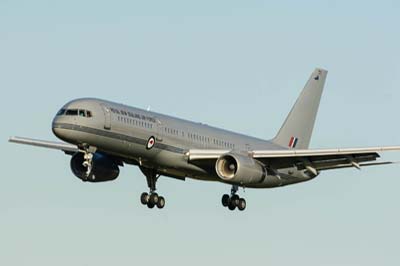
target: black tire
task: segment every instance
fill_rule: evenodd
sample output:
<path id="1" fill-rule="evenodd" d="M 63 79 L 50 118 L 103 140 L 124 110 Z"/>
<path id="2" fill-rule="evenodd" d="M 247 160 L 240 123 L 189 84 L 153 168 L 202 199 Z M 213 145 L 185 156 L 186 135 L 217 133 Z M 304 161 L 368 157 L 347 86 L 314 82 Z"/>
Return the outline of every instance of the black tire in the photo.
<path id="1" fill-rule="evenodd" d="M 228 194 L 224 194 L 222 197 L 222 204 L 225 208 L 226 207 L 229 205 L 230 197 Z"/>
<path id="2" fill-rule="evenodd" d="M 238 204 L 238 206 L 237 204 L 239 210 L 242 211 L 246 209 L 246 202 L 244 198 L 240 198 Z"/>
<path id="3" fill-rule="evenodd" d="M 147 207 L 151 209 L 154 208 L 155 204 L 153 204 L 153 203 L 149 201 L 147 204 Z"/>
<path id="4" fill-rule="evenodd" d="M 157 193 L 153 193 L 150 195 L 149 202 L 149 203 L 153 203 L 151 204 L 156 205 L 158 201 L 159 197 L 158 197 Z"/>
<path id="5" fill-rule="evenodd" d="M 142 204 L 145 205 L 149 202 L 149 194 L 145 192 L 144 191 L 141 195 L 140 199 Z"/>
<path id="6" fill-rule="evenodd" d="M 160 209 L 164 208 L 165 204 L 165 200 L 164 197 L 161 196 L 159 197 L 158 198 L 157 204 L 156 204 L 159 209 Z"/>
<path id="7" fill-rule="evenodd" d="M 228 209 L 232 211 L 235 210 L 236 206 L 235 202 L 231 200 L 228 206 Z"/>
<path id="8" fill-rule="evenodd" d="M 234 205 L 237 206 L 238 206 L 239 202 L 239 198 L 240 199 L 238 195 L 234 194 L 231 198 L 231 203 L 232 201 Z"/>
<path id="9" fill-rule="evenodd" d="M 86 179 L 91 182 L 95 182 L 96 180 L 96 179 L 95 175 L 91 174 L 90 174 L 88 178 Z"/>

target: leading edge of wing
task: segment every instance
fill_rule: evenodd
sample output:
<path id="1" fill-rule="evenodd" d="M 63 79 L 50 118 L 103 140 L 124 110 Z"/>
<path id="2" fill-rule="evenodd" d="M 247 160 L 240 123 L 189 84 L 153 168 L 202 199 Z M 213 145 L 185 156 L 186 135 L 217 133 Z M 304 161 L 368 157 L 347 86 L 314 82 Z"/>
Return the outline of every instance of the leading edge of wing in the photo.
<path id="1" fill-rule="evenodd" d="M 77 152 L 79 151 L 78 147 L 71 144 L 66 143 L 49 141 L 33 139 L 13 136 L 15 137 L 9 137 L 9 142 L 28 145 L 47 148 L 55 149 L 64 151 L 65 152 Z"/>
<path id="2" fill-rule="evenodd" d="M 190 149 L 186 154 L 188 157 L 189 161 L 198 160 L 213 159 L 217 159 L 222 155 L 230 152 L 232 150 L 228 150 L 208 149 Z"/>
<path id="3" fill-rule="evenodd" d="M 354 154 L 375 153 L 389 151 L 400 151 L 400 146 L 386 146 L 382 147 L 375 147 L 353 148 L 347 148 L 325 149 L 315 149 L 293 150 L 257 150 L 250 152 L 253 158 L 271 158 L 294 157 L 318 156 L 339 155 L 350 155 Z"/>

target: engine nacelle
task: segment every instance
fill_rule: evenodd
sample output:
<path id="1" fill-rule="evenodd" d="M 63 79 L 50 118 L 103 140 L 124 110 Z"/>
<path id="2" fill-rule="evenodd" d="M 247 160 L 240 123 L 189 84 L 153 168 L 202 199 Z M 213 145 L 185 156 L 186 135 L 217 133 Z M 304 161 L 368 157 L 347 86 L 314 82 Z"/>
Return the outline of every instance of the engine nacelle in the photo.
<path id="1" fill-rule="evenodd" d="M 87 178 L 86 174 L 87 168 L 83 166 L 84 158 L 84 154 L 80 152 L 76 153 L 71 159 L 70 166 L 72 171 L 75 176 L 84 181 L 95 182 L 102 182 L 114 180 L 119 176 L 119 168 L 117 164 L 114 160 L 106 155 L 99 153 L 94 153 L 92 161 L 93 165 L 91 172 Z"/>
<path id="2" fill-rule="evenodd" d="M 219 177 L 224 181 L 236 184 L 242 184 L 244 185 L 249 184 L 260 183 L 265 179 L 267 175 L 267 171 L 263 165 L 259 162 L 247 156 L 231 153 L 223 155 L 216 161 L 216 172 Z"/>

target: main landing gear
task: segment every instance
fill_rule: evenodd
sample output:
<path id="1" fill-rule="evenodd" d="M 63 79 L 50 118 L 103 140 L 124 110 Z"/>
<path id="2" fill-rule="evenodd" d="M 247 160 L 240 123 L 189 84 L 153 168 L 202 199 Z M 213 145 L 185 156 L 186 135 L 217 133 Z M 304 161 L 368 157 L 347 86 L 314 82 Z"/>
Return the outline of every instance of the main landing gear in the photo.
<path id="1" fill-rule="evenodd" d="M 144 192 L 141 195 L 140 200 L 143 205 L 147 205 L 148 208 L 153 208 L 156 206 L 160 209 L 164 208 L 165 204 L 165 200 L 164 197 L 160 196 L 155 192 L 156 190 L 156 184 L 157 180 L 160 176 L 155 169 L 151 169 L 140 167 L 141 170 L 146 177 L 147 183 L 150 190 L 150 193 Z"/>
<path id="2" fill-rule="evenodd" d="M 228 209 L 232 211 L 235 210 L 236 207 L 241 211 L 245 210 L 246 206 L 246 202 L 244 198 L 241 198 L 236 194 L 238 190 L 238 186 L 237 185 L 233 185 L 231 191 L 231 195 L 225 194 L 222 197 L 222 204 L 224 207 L 228 207 Z"/>

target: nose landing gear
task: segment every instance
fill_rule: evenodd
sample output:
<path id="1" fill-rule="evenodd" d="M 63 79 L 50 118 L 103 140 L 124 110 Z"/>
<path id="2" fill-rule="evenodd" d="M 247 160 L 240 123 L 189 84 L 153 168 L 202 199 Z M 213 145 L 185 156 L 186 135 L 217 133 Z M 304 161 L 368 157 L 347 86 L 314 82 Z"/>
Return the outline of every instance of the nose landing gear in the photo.
<path id="1" fill-rule="evenodd" d="M 237 185 L 233 185 L 231 191 L 231 195 L 225 194 L 222 197 L 222 204 L 224 207 L 228 207 L 228 209 L 232 211 L 236 209 L 237 208 L 241 211 L 245 210 L 246 206 L 246 200 L 243 198 L 241 198 L 236 194 L 238 190 L 238 186 Z"/>
<path id="2" fill-rule="evenodd" d="M 84 160 L 82 164 L 86 169 L 86 178 L 89 178 L 92 171 L 93 165 L 93 154 L 89 152 L 85 151 L 84 156 Z"/>
<path id="3" fill-rule="evenodd" d="M 83 152 L 83 160 L 82 165 L 85 169 L 86 168 L 85 174 L 85 178 L 81 180 L 86 181 L 94 181 L 95 179 L 95 177 L 92 173 L 93 165 L 93 161 L 94 153 L 96 152 L 96 148 L 91 146 L 83 145 L 80 148 L 81 152 Z"/>
<path id="4" fill-rule="evenodd" d="M 156 183 L 160 175 L 159 175 L 155 169 L 150 169 L 142 167 L 140 167 L 141 170 L 146 177 L 147 183 L 150 190 L 150 192 L 149 193 L 145 192 L 142 193 L 140 199 L 141 203 L 151 209 L 155 207 L 156 206 L 160 209 L 164 208 L 165 204 L 165 198 L 161 196 L 160 196 L 155 192 L 156 190 Z"/>

